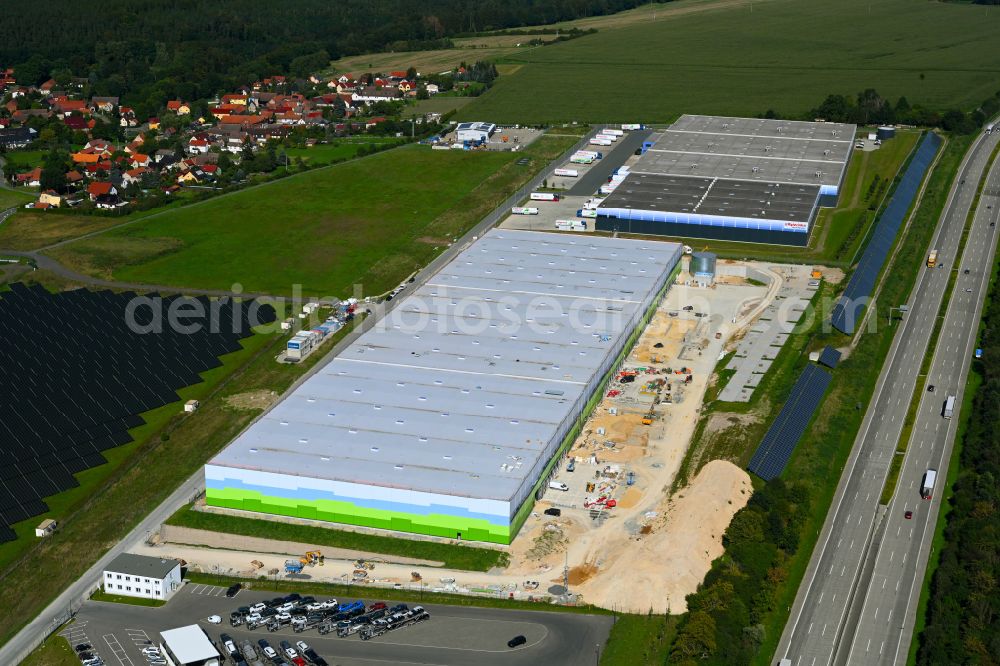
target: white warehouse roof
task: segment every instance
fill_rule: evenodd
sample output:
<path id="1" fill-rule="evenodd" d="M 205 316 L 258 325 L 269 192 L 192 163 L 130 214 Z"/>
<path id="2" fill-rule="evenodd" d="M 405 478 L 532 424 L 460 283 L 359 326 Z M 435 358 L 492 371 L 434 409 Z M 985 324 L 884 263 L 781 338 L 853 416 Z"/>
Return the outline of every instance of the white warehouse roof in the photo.
<path id="1" fill-rule="evenodd" d="M 217 659 L 221 656 L 202 628 L 198 625 L 191 625 L 161 632 L 161 638 L 171 652 L 179 661 L 181 666 L 189 664 L 201 664 L 210 659 Z"/>
<path id="2" fill-rule="evenodd" d="M 409 295 L 382 321 L 296 389 L 216 456 L 210 465 L 486 499 L 510 500 L 538 465 L 567 420 L 573 420 L 589 397 L 595 382 L 678 261 L 680 244 L 520 231 L 492 230 L 458 255 L 427 282 Z"/>

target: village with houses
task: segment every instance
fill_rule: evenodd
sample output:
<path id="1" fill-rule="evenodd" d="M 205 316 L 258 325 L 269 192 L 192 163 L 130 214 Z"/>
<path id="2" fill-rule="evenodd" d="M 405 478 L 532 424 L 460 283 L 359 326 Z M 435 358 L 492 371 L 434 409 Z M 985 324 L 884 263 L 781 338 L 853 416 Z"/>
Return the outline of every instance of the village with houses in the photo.
<path id="1" fill-rule="evenodd" d="M 38 86 L 21 84 L 13 68 L 0 68 L 0 163 L 5 185 L 38 191 L 38 199 L 25 206 L 37 210 L 78 208 L 89 211 L 124 211 L 159 207 L 183 190 L 211 193 L 246 185 L 254 175 L 278 171 L 283 175 L 321 165 L 298 157 L 292 160 L 283 152 L 286 147 L 309 147 L 346 138 L 394 137 L 401 141 L 414 140 L 441 132 L 440 113 L 413 113 L 413 103 L 440 94 L 467 94 L 490 84 L 497 73 L 490 63 L 477 63 L 468 67 L 463 64 L 451 71 L 425 76 L 414 70 L 326 76 L 311 75 L 307 80 L 274 75 L 220 94 L 213 100 L 167 100 L 157 115 L 143 118 L 117 97 L 88 95 L 88 79 L 48 80 Z M 381 146 L 372 142 L 367 149 L 373 152 Z"/>

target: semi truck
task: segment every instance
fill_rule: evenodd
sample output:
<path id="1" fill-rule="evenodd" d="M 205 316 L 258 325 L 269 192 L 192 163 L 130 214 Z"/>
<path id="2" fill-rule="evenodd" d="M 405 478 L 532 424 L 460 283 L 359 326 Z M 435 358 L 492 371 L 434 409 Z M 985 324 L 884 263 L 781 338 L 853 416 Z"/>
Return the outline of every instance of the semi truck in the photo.
<path id="1" fill-rule="evenodd" d="M 950 394 L 945 401 L 942 414 L 945 419 L 951 419 L 954 414 L 954 409 L 956 400 L 956 396 Z"/>
<path id="2" fill-rule="evenodd" d="M 540 210 L 536 207 L 528 207 L 516 206 L 511 209 L 512 214 L 517 215 L 538 215 Z"/>
<path id="3" fill-rule="evenodd" d="M 933 469 L 929 469 L 925 471 L 921 487 L 921 497 L 926 500 L 932 499 L 932 496 L 936 479 L 937 471 Z"/>
<path id="4" fill-rule="evenodd" d="M 571 157 L 570 162 L 574 164 L 580 164 L 587 165 L 591 164 L 595 161 L 596 157 L 589 155 L 583 155 L 575 154 Z"/>
<path id="5" fill-rule="evenodd" d="M 597 210 L 592 208 L 583 208 L 577 210 L 577 216 L 584 218 L 597 218 Z"/>
<path id="6" fill-rule="evenodd" d="M 937 265 L 937 258 L 938 254 L 937 250 L 931 250 L 928 256 L 927 263 L 927 267 L 932 268 Z"/>
<path id="7" fill-rule="evenodd" d="M 554 175 L 558 176 L 571 177 L 578 177 L 579 173 L 577 170 L 573 169 L 558 168 L 554 170 Z"/>
<path id="8" fill-rule="evenodd" d="M 556 202 L 560 200 L 560 198 L 558 194 L 547 192 L 532 192 L 530 195 L 530 199 L 536 201 L 549 201 Z"/>
<path id="9" fill-rule="evenodd" d="M 635 123 L 621 123 L 621 129 L 627 131 L 643 130 L 645 128 L 643 124 Z"/>

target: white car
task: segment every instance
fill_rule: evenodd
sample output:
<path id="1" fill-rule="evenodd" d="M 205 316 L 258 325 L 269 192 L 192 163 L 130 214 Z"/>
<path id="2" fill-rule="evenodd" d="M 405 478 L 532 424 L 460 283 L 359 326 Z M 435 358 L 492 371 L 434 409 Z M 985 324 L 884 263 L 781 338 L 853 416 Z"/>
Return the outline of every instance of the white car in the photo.
<path id="1" fill-rule="evenodd" d="M 229 640 L 224 643 L 225 650 L 226 650 L 228 654 L 232 654 L 237 652 L 237 648 L 233 640 Z"/>
<path id="2" fill-rule="evenodd" d="M 296 646 L 300 652 L 304 653 L 310 649 L 309 645 L 303 641 L 297 641 Z"/>
<path id="3" fill-rule="evenodd" d="M 289 659 L 294 660 L 298 655 L 297 651 L 293 647 L 289 647 L 284 649 L 285 655 L 287 655 Z"/>
<path id="4" fill-rule="evenodd" d="M 338 601 L 334 599 L 330 599 L 322 603 L 325 610 L 335 610 L 338 606 Z"/>
<path id="5" fill-rule="evenodd" d="M 254 614 L 259 614 L 268 607 L 263 603 L 258 603 L 249 607 L 250 611 Z"/>
<path id="6" fill-rule="evenodd" d="M 276 610 L 280 613 L 287 613 L 295 608 L 295 604 L 291 602 L 288 602 L 277 607 Z"/>
<path id="7" fill-rule="evenodd" d="M 221 624 L 222 618 L 218 615 L 212 615 L 205 619 L 209 624 Z"/>
<path id="8" fill-rule="evenodd" d="M 276 651 L 270 646 L 265 646 L 263 650 L 266 656 L 273 661 L 278 655 Z"/>
<path id="9" fill-rule="evenodd" d="M 307 605 L 306 608 L 307 611 L 318 611 L 326 609 L 326 604 L 322 602 L 316 602 Z"/>
<path id="10" fill-rule="evenodd" d="M 276 614 L 275 618 L 280 622 L 291 622 L 291 615 L 286 612 Z"/>

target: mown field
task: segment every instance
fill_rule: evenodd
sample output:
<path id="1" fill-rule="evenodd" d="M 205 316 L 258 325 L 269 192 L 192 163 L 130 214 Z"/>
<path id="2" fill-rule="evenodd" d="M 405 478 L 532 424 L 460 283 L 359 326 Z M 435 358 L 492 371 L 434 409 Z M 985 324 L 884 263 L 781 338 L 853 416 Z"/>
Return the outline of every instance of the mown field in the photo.
<path id="1" fill-rule="evenodd" d="M 426 263 L 552 159 L 574 143 L 571 137 L 542 138 L 520 153 L 473 153 L 461 151 L 432 151 L 423 146 L 412 145 L 320 171 L 313 171 L 160 215 L 147 221 L 67 245 L 52 252 L 55 259 L 82 272 L 126 281 L 192 287 L 229 289 L 238 281 L 246 291 L 288 295 L 298 283 L 306 294 L 347 297 L 355 284 L 362 284 L 366 294 L 380 294 Z M 526 166 L 514 163 L 522 157 L 531 158 Z"/>
<path id="2" fill-rule="evenodd" d="M 893 101 L 900 96 L 935 109 L 968 108 L 1000 89 L 1000 12 L 971 4 L 927 2 L 923 0 L 845 0 L 835 3 L 806 3 L 793 0 L 769 0 L 750 3 L 717 3 L 708 11 L 671 13 L 669 5 L 657 18 L 619 28 L 604 27 L 596 34 L 506 57 L 501 62 L 523 65 L 499 79 L 492 90 L 457 112 L 460 119 L 488 119 L 495 122 L 616 121 L 666 122 L 685 112 L 754 116 L 771 109 L 787 114 L 807 112 L 831 93 L 853 94 L 871 87 Z"/>
<path id="3" fill-rule="evenodd" d="M 37 195 L 33 193 L 21 190 L 0 189 L 0 211 L 4 210 L 11 207 L 21 206 L 35 199 Z"/>

